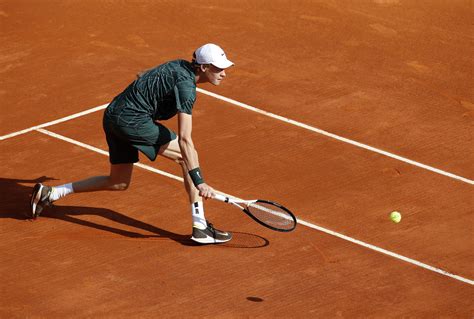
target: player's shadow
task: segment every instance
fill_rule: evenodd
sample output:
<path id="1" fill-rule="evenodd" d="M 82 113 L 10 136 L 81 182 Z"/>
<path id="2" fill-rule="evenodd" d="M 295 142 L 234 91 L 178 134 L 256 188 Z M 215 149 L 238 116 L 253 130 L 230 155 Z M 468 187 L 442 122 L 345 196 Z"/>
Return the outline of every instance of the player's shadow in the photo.
<path id="1" fill-rule="evenodd" d="M 191 240 L 189 234 L 184 235 L 171 232 L 122 214 L 112 210 L 104 208 L 72 206 L 62 206 L 57 205 L 45 209 L 39 218 L 54 218 L 84 226 L 110 232 L 119 235 L 132 238 L 167 238 L 187 246 L 197 246 L 200 245 Z M 29 220 L 28 213 L 30 209 L 29 203 L 31 191 L 34 184 L 54 180 L 54 178 L 44 177 L 29 180 L 23 179 L 12 179 L 0 178 L 0 194 L 2 194 L 0 201 L 0 218 L 7 218 L 23 220 Z M 228 247 L 251 248 L 266 247 L 269 243 L 267 239 L 256 235 L 244 233 L 234 233 L 234 238 L 242 240 L 248 244 Z M 92 215 L 99 216 L 123 225 L 133 227 L 137 229 L 137 231 L 126 230 L 82 219 L 81 220 L 80 216 Z"/>

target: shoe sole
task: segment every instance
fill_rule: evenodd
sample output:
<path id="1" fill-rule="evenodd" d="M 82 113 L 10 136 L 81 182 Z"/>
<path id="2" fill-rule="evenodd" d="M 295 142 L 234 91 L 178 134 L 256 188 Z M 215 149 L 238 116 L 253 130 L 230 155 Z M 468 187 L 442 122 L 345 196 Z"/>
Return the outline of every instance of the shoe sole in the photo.
<path id="1" fill-rule="evenodd" d="M 30 216 L 34 219 L 37 218 L 38 214 L 36 212 L 38 205 L 37 205 L 41 199 L 42 189 L 45 187 L 41 184 L 37 184 L 34 188 L 31 200 L 31 211 L 32 215 Z"/>
<path id="2" fill-rule="evenodd" d="M 191 240 L 201 244 L 213 244 L 224 243 L 229 241 L 233 238 L 231 238 L 224 240 L 216 239 L 210 236 L 205 237 L 207 238 L 201 238 L 191 237 Z"/>

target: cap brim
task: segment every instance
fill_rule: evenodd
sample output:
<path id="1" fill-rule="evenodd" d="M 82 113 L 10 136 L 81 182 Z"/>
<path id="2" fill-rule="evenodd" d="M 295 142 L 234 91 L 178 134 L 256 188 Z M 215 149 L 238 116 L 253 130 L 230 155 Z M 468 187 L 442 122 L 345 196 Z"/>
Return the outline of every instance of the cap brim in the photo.
<path id="1" fill-rule="evenodd" d="M 220 61 L 217 63 L 211 63 L 215 66 L 222 69 L 225 69 L 229 67 L 234 65 L 234 63 L 229 60 L 225 59 L 227 60 L 221 61 Z"/>

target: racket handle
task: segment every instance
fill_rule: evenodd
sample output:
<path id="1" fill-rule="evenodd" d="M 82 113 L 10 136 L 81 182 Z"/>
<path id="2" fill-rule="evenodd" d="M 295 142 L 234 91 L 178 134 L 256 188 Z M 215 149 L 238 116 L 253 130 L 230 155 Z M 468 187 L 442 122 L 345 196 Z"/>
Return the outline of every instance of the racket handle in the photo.
<path id="1" fill-rule="evenodd" d="M 225 195 L 217 194 L 217 192 L 213 198 L 214 199 L 224 202 L 229 202 L 229 197 L 223 196 Z"/>

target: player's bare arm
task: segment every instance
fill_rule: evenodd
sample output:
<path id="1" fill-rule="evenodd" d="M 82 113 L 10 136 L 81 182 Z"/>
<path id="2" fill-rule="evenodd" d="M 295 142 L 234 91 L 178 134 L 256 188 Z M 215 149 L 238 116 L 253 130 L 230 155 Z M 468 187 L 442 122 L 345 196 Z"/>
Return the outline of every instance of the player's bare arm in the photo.
<path id="1" fill-rule="evenodd" d="M 178 113 L 179 138 L 178 142 L 184 162 L 188 170 L 189 171 L 197 175 L 198 179 L 202 180 L 202 178 L 199 167 L 199 163 L 197 153 L 194 146 L 191 135 L 192 131 L 192 115 L 184 113 Z M 201 183 L 195 179 L 193 179 L 196 187 L 199 191 L 199 195 L 207 199 L 213 197 L 215 194 L 214 190 L 208 185 L 202 181 Z"/>

